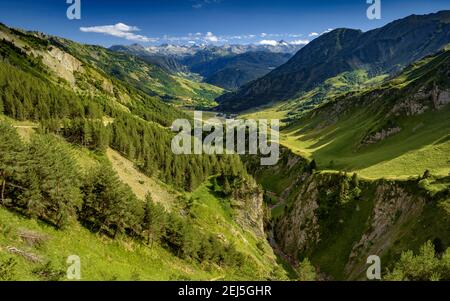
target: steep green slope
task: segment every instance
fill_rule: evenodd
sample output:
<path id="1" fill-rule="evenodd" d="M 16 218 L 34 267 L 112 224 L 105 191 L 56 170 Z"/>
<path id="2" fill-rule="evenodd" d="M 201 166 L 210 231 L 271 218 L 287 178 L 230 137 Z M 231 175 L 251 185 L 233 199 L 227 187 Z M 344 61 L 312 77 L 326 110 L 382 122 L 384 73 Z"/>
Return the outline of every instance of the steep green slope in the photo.
<path id="1" fill-rule="evenodd" d="M 251 158 L 246 158 L 248 169 L 265 190 L 265 197 L 272 210 L 272 225 L 276 246 L 294 267 L 307 257 L 320 272 L 319 277 L 323 280 L 366 280 L 366 260 L 371 255 L 377 255 L 381 257 L 382 277 L 388 279 L 403 279 L 414 271 L 416 275 L 426 270 L 425 264 L 417 260 L 411 269 L 400 264 L 413 262 L 404 254 L 401 263 L 397 264 L 404 251 L 411 250 L 417 253 L 427 241 L 435 251 L 438 259 L 450 245 L 449 237 L 450 163 L 450 52 L 446 50 L 425 58 L 409 66 L 397 76 L 376 87 L 364 87 L 360 90 L 335 96 L 326 103 L 302 115 L 282 130 L 280 142 L 291 150 L 282 148 L 281 161 L 274 167 L 261 167 Z M 410 279 L 421 279 L 426 280 L 430 278 L 424 274 Z M 448 279 L 447 268 L 439 278 Z M 267 110 L 259 114 L 278 114 Z M 396 266 L 396 275 L 388 273 Z M 281 111 L 284 105 L 278 105 Z"/>
<path id="2" fill-rule="evenodd" d="M 47 129 L 62 135 L 72 142 L 95 149 L 102 149 L 109 144 L 138 164 L 140 168 L 149 174 L 160 174 L 161 178 L 169 183 L 192 189 L 199 185 L 211 173 L 216 172 L 220 159 L 196 156 L 173 156 L 170 150 L 172 134 L 169 129 L 161 130 L 161 126 L 168 127 L 175 118 L 190 118 L 180 111 L 130 86 L 126 83 L 110 77 L 94 66 L 79 61 L 69 54 L 56 47 L 47 45 L 46 41 L 32 35 L 3 28 L 1 32 L 5 38 L 0 42 L 2 46 L 2 65 L 0 77 L 2 87 L 0 101 L 0 111 L 15 119 L 38 121 Z M 32 47 L 36 40 L 45 45 Z M 227 156 L 222 158 L 226 161 L 231 158 Z"/>
<path id="3" fill-rule="evenodd" d="M 283 131 L 282 144 L 315 158 L 320 169 L 335 169 L 357 171 L 365 176 L 374 178 L 387 177 L 404 177 L 421 174 L 428 169 L 434 174 L 447 175 L 450 171 L 449 143 L 450 113 L 449 98 L 450 80 L 448 72 L 450 64 L 450 51 L 444 51 L 437 55 L 413 64 L 397 77 L 387 82 L 378 88 L 342 96 L 331 102 L 308 113 Z"/>
<path id="4" fill-rule="evenodd" d="M 112 240 L 102 236 L 94 234 L 80 226 L 73 226 L 69 229 L 63 231 L 57 230 L 43 223 L 25 218 L 4 209 L 0 207 L 0 262 L 3 263 L 12 257 L 16 265 L 11 272 L 12 280 L 46 280 L 44 276 L 39 276 L 38 272 L 32 272 L 50 261 L 54 270 L 63 272 L 62 279 L 68 267 L 66 263 L 67 257 L 71 255 L 76 255 L 80 257 L 82 266 L 81 271 L 83 280 L 186 280 L 210 280 L 223 276 L 223 271 L 214 267 L 208 272 L 203 271 L 203 267 L 180 259 L 158 246 L 151 248 L 144 246 L 129 239 Z M 7 246 L 18 248 L 43 259 L 42 263 L 30 263 L 27 259 L 9 254 L 7 250 Z M 24 238 L 19 237 L 24 231 L 32 235 L 41 237 L 45 241 L 39 246 L 28 245 Z"/>
<path id="5" fill-rule="evenodd" d="M 317 87 L 305 93 L 303 93 L 297 98 L 280 103 L 278 110 L 284 111 L 288 112 L 283 121 L 286 122 L 291 122 L 297 120 L 304 114 L 315 108 L 319 105 L 325 103 L 345 94 L 352 92 L 356 92 L 373 87 L 383 82 L 389 75 L 382 75 L 375 77 L 370 77 L 367 71 L 361 69 L 356 71 L 345 72 L 326 80 Z"/>
<path id="6" fill-rule="evenodd" d="M 292 99 L 315 88 L 326 80 L 342 73 L 362 69 L 367 71 L 371 77 L 386 74 L 393 74 L 413 62 L 440 50 L 450 42 L 450 11 L 443 11 L 433 14 L 418 16 L 414 15 L 391 23 L 381 28 L 369 31 L 364 33 L 358 30 L 348 29 L 337 29 L 316 39 L 303 48 L 289 61 L 262 78 L 246 85 L 234 93 L 225 94 L 217 99 L 220 104 L 219 109 L 226 111 L 237 112 L 275 102 Z"/>

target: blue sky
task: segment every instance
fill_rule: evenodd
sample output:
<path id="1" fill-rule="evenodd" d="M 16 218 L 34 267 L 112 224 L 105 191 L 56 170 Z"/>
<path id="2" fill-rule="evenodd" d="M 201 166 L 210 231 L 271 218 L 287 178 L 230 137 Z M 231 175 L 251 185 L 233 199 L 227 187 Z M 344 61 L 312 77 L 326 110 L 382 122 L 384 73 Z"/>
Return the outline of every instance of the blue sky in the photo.
<path id="1" fill-rule="evenodd" d="M 229 44 L 242 43 L 257 43 L 284 40 L 296 43 L 305 43 L 320 34 L 330 29 L 345 27 L 367 30 L 381 26 L 396 19 L 413 14 L 424 14 L 450 8 L 450 0 L 381 0 L 382 8 L 382 20 L 370 20 L 365 16 L 368 5 L 365 0 L 247 0 L 131 0 L 124 1 L 114 0 L 81 0 L 81 20 L 68 20 L 66 16 L 67 7 L 66 0 L 27 0 L 11 1 L 1 0 L 0 5 L 0 21 L 10 26 L 40 31 L 86 43 L 107 46 L 115 44 L 126 44 L 139 43 L 145 45 L 159 44 L 168 42 L 181 44 L 196 43 Z"/>

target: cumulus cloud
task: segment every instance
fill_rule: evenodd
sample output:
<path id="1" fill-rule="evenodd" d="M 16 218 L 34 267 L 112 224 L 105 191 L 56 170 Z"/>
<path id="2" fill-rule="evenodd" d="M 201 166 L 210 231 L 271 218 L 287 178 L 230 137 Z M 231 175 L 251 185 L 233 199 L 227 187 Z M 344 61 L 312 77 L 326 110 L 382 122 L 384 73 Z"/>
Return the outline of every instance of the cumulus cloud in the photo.
<path id="1" fill-rule="evenodd" d="M 206 37 L 205 35 L 205 40 L 209 42 L 216 43 L 219 41 L 219 38 L 216 36 L 211 32 L 207 32 Z"/>
<path id="2" fill-rule="evenodd" d="M 311 32 L 311 34 L 310 32 L 308 36 L 311 37 L 315 37 L 319 36 L 319 33 L 315 32 Z"/>
<path id="3" fill-rule="evenodd" d="M 274 46 L 278 45 L 278 41 L 274 40 L 262 40 L 258 43 L 261 45 L 265 45 Z"/>
<path id="4" fill-rule="evenodd" d="M 295 41 L 290 41 L 289 44 L 294 45 L 305 45 L 309 43 L 311 41 L 307 40 L 293 40 Z"/>
<path id="5" fill-rule="evenodd" d="M 192 44 L 206 44 L 227 43 L 229 36 L 218 36 L 211 32 L 203 33 L 198 32 L 196 33 L 190 33 L 186 36 L 174 36 L 164 35 L 160 40 L 160 42 L 179 44 L 183 44 L 187 43 Z M 238 36 L 233 36 L 232 39 L 238 39 Z"/>
<path id="6" fill-rule="evenodd" d="M 158 39 L 148 37 L 134 33 L 141 30 L 135 26 L 130 26 L 123 23 L 118 23 L 114 25 L 95 26 L 89 27 L 80 27 L 80 31 L 84 32 L 99 33 L 116 37 L 122 38 L 133 41 L 142 42 L 156 42 Z"/>
<path id="7" fill-rule="evenodd" d="M 262 40 L 258 42 L 259 45 L 272 46 L 276 46 L 284 44 L 287 45 L 287 44 L 294 45 L 305 45 L 309 43 L 309 40 L 301 40 L 285 41 L 279 42 L 281 41 L 271 40 Z"/>

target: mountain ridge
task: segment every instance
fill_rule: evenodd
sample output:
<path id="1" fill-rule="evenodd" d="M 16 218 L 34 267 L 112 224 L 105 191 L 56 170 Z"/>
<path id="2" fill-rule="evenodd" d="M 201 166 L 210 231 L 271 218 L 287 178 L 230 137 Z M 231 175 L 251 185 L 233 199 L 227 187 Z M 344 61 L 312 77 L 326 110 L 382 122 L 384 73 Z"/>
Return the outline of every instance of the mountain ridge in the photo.
<path id="1" fill-rule="evenodd" d="M 188 76 L 197 75 L 202 77 L 204 82 L 212 84 L 228 90 L 235 90 L 243 85 L 260 77 L 268 73 L 273 69 L 286 62 L 303 45 L 292 45 L 283 41 L 279 41 L 276 45 L 258 45 L 254 44 L 244 45 L 225 45 L 221 46 L 207 45 L 198 45 L 188 46 L 172 45 L 168 44 L 159 46 L 144 47 L 138 44 L 133 44 L 129 46 L 117 45 L 108 48 L 113 51 L 129 53 L 139 57 L 146 61 L 157 65 L 169 72 L 173 74 L 183 74 Z"/>
<path id="2" fill-rule="evenodd" d="M 390 23 L 380 28 L 365 32 L 354 29 L 336 29 L 317 38 L 300 50 L 288 62 L 261 78 L 244 86 L 236 92 L 229 93 L 221 96 L 217 99 L 219 103 L 218 110 L 239 111 L 252 108 L 272 102 L 287 100 L 294 97 L 301 92 L 306 92 L 329 78 L 344 72 L 359 69 L 367 70 L 372 76 L 388 73 L 392 74 L 397 72 L 410 63 L 423 57 L 438 51 L 450 42 L 450 11 L 442 11 L 437 13 L 419 16 L 413 15 Z M 411 48 L 415 51 L 412 55 Z"/>

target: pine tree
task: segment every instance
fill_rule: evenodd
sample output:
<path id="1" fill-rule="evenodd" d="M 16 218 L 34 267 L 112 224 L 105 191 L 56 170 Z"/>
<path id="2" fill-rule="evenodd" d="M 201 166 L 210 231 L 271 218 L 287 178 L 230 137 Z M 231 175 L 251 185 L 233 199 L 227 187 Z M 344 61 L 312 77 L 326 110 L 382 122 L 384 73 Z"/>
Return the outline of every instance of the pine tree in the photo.
<path id="1" fill-rule="evenodd" d="M 229 195 L 232 193 L 232 190 L 227 176 L 225 176 L 224 179 L 223 190 L 224 194 L 228 196 Z"/>
<path id="2" fill-rule="evenodd" d="M 154 203 L 150 193 L 149 192 L 146 196 L 145 204 L 144 215 L 142 223 L 142 227 L 143 233 L 146 238 L 147 244 L 152 246 L 154 242 L 159 240 L 163 232 L 165 220 L 165 212 L 164 208 L 160 205 Z"/>
<path id="3" fill-rule="evenodd" d="M 296 271 L 298 275 L 298 279 L 301 281 L 315 281 L 317 277 L 316 275 L 316 271 L 314 267 L 311 263 L 306 257 L 299 265 L 296 270 Z"/>
<path id="4" fill-rule="evenodd" d="M 127 231 L 135 233 L 140 233 L 140 223 L 143 213 L 142 207 L 128 186 L 122 183 L 112 168 L 106 161 L 101 166 L 95 170 L 91 171 L 89 176 L 85 180 L 82 186 L 83 200 L 82 208 L 79 215 L 82 222 L 92 230 L 103 232 L 114 237 Z"/>
<path id="5" fill-rule="evenodd" d="M 25 150 L 17 133 L 12 127 L 0 121 L 0 137 L 1 135 L 0 144 L 0 203 L 5 203 L 7 188 L 23 179 L 24 173 L 24 168 Z"/>
<path id="6" fill-rule="evenodd" d="M 214 177 L 212 181 L 212 183 L 213 191 L 217 193 L 221 191 L 221 188 L 219 184 L 218 185 L 217 177 Z"/>
<path id="7" fill-rule="evenodd" d="M 75 218 L 77 208 L 81 206 L 81 196 L 79 188 L 79 180 L 78 169 L 71 156 L 65 148 L 60 145 L 56 138 L 45 135 L 33 136 L 29 149 L 27 167 L 27 174 L 28 178 L 33 179 L 33 187 L 32 191 L 41 193 L 41 203 L 40 207 L 46 208 L 42 212 L 38 212 L 38 216 L 54 224 L 58 227 L 62 227 L 71 219 Z"/>

